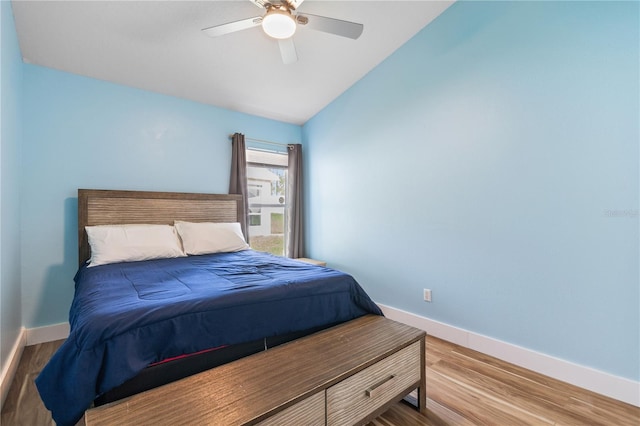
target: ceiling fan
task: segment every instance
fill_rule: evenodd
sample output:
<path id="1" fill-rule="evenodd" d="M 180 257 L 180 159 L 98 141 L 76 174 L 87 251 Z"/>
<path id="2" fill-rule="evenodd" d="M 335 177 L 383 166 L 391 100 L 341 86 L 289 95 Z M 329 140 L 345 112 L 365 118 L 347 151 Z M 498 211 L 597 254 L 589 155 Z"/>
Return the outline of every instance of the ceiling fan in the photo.
<path id="1" fill-rule="evenodd" d="M 271 37 L 277 39 L 283 62 L 289 64 L 297 61 L 297 54 L 292 37 L 298 26 L 306 27 L 315 30 L 353 39 L 357 39 L 363 33 L 363 24 L 321 16 L 303 13 L 295 13 L 297 9 L 304 0 L 248 0 L 252 3 L 267 11 L 264 15 L 241 20 L 206 28 L 202 30 L 207 36 L 215 37 L 234 32 L 255 27 L 261 26 L 265 33 Z"/>

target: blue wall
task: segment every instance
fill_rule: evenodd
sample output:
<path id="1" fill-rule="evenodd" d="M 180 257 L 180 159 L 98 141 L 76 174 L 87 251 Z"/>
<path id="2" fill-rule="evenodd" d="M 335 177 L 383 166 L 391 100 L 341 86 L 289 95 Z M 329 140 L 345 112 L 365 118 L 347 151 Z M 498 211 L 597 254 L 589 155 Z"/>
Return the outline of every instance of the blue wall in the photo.
<path id="1" fill-rule="evenodd" d="M 458 2 L 303 127 L 307 159 L 307 190 L 308 254 L 354 274 L 377 302 L 636 381 L 640 378 L 639 255 L 639 27 L 638 2 Z M 422 288 L 433 289 L 433 303 L 422 302 Z"/>
<path id="2" fill-rule="evenodd" d="M 231 154 L 230 134 L 239 131 L 255 138 L 285 142 L 300 142 L 302 127 L 248 115 L 31 65 L 25 65 L 24 113 L 25 117 L 22 175 L 22 258 L 23 320 L 27 328 L 66 322 L 73 293 L 73 276 L 77 268 L 77 188 L 85 188 L 227 193 L 228 188 Z"/>
<path id="3" fill-rule="evenodd" d="M 0 131 L 0 198 L 1 202 L 0 215 L 0 370 L 4 367 L 10 352 L 18 337 L 22 325 L 21 310 L 20 243 L 20 202 L 19 179 L 20 171 L 22 82 L 23 75 L 21 54 L 17 40 L 14 21 L 10 1 L 0 1 L 0 54 L 1 58 L 0 75 Z"/>

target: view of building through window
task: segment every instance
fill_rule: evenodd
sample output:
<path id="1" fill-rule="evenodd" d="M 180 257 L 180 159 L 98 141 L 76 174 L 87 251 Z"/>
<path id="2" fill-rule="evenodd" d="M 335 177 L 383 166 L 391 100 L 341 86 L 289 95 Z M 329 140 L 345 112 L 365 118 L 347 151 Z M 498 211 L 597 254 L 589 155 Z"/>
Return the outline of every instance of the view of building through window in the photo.
<path id="1" fill-rule="evenodd" d="M 281 256 L 285 255 L 287 220 L 286 188 L 287 184 L 287 167 L 288 161 L 287 154 L 262 151 L 247 149 L 247 178 L 249 197 L 249 243 L 251 248 Z"/>

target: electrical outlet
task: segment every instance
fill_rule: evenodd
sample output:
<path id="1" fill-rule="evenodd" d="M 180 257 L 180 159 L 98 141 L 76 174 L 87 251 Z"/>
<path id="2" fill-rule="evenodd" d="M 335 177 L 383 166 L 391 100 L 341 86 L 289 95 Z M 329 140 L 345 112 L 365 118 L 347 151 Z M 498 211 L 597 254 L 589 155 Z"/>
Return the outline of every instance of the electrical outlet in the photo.
<path id="1" fill-rule="evenodd" d="M 428 302 L 432 302 L 432 291 L 429 289 L 424 289 L 423 291 L 423 295 L 424 301 Z"/>

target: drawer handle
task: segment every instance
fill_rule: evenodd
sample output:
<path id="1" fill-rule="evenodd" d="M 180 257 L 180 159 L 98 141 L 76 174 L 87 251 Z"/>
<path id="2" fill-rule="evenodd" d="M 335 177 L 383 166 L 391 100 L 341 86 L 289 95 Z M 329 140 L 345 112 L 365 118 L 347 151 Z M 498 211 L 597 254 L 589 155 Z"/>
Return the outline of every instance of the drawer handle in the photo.
<path id="1" fill-rule="evenodd" d="M 376 384 L 365 390 L 366 395 L 371 398 L 374 398 L 385 391 L 385 389 L 393 383 L 393 379 L 395 379 L 395 375 L 390 375 L 385 378 Z"/>

